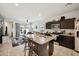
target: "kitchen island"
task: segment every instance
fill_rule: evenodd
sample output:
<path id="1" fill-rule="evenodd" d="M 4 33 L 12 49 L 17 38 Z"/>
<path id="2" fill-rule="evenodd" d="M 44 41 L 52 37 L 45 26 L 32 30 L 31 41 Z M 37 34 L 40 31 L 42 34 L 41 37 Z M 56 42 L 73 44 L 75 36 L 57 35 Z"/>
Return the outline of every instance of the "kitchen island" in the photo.
<path id="1" fill-rule="evenodd" d="M 53 41 L 54 38 L 55 40 L 55 36 L 51 36 L 41 35 L 34 34 L 30 34 L 26 36 L 29 38 L 29 44 L 28 44 L 30 48 L 29 53 L 29 55 L 32 55 L 33 50 L 38 56 L 51 56 L 53 53 L 54 46 Z"/>

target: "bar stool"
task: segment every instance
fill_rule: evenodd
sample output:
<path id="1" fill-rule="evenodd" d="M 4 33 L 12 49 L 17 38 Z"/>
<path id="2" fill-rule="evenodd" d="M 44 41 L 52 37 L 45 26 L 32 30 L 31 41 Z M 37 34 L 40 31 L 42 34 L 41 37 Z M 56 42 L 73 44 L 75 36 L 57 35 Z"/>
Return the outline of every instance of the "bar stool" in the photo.
<path id="1" fill-rule="evenodd" d="M 26 56 L 26 50 L 30 50 L 29 49 L 28 43 L 30 42 L 28 42 L 29 38 L 25 36 L 24 37 L 24 45 L 25 43 L 24 50 L 24 56 Z"/>
<path id="2" fill-rule="evenodd" d="M 31 36 L 29 37 L 27 37 L 27 42 L 26 40 L 25 46 L 25 50 L 27 50 L 28 50 L 28 49 L 26 49 L 27 45 L 26 47 L 26 43 L 28 43 L 28 48 L 29 46 L 29 56 L 31 56 L 36 53 L 33 53 L 37 50 L 34 48 L 36 46 L 34 42 L 33 41 L 34 38 Z M 28 33 L 28 35 L 32 35 L 34 33 Z M 26 54 L 26 53 L 25 52 L 25 54 Z"/>
<path id="3" fill-rule="evenodd" d="M 28 44 L 30 48 L 29 49 L 29 56 L 34 56 L 32 55 L 37 56 L 38 53 L 37 48 L 37 44 L 36 43 L 32 41 L 33 38 L 30 38 L 31 40 L 29 40 L 29 44 Z"/>

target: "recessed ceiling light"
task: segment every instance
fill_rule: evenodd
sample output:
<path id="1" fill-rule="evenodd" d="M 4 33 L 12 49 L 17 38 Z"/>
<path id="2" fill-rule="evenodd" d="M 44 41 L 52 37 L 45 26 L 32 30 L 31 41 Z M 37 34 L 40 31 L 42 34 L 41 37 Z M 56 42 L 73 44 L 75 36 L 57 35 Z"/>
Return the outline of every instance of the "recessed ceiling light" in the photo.
<path id="1" fill-rule="evenodd" d="M 15 3 L 15 6 L 19 6 L 19 4 L 17 3 Z"/>

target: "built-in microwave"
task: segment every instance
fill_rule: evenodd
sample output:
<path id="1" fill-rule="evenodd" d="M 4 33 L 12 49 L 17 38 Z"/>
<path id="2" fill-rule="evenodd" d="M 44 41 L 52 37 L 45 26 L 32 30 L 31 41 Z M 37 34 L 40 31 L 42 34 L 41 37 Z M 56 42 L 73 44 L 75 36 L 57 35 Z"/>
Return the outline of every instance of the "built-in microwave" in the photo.
<path id="1" fill-rule="evenodd" d="M 51 24 L 51 29 L 57 29 L 55 30 L 60 29 L 60 24 Z"/>

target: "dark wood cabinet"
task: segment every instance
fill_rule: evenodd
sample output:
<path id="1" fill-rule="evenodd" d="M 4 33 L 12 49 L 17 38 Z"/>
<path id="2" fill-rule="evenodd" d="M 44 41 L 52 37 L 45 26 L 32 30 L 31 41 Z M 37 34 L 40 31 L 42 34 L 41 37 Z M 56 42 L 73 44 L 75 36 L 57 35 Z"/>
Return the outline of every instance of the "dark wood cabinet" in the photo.
<path id="1" fill-rule="evenodd" d="M 59 24 L 60 25 L 60 29 L 74 29 L 75 25 L 74 26 L 75 20 L 75 18 L 71 18 L 62 20 L 58 21 L 54 21 L 48 22 L 46 24 L 46 29 L 51 29 L 51 25 L 54 24 Z"/>
<path id="2" fill-rule="evenodd" d="M 46 29 L 51 29 L 51 26 L 52 22 L 47 22 L 46 25 Z"/>
<path id="3" fill-rule="evenodd" d="M 46 25 L 46 29 L 51 29 L 51 25 L 54 24 L 59 24 L 60 21 L 50 21 L 52 22 L 47 22 Z"/>
<path id="4" fill-rule="evenodd" d="M 74 29 L 75 25 L 74 27 L 75 18 L 71 18 L 73 19 L 68 19 L 61 21 L 60 22 L 60 29 Z"/>
<path id="5" fill-rule="evenodd" d="M 61 35 L 57 38 L 57 42 L 59 42 L 59 45 L 72 49 L 76 48 L 75 47 L 75 38 L 71 36 L 65 36 Z"/>

